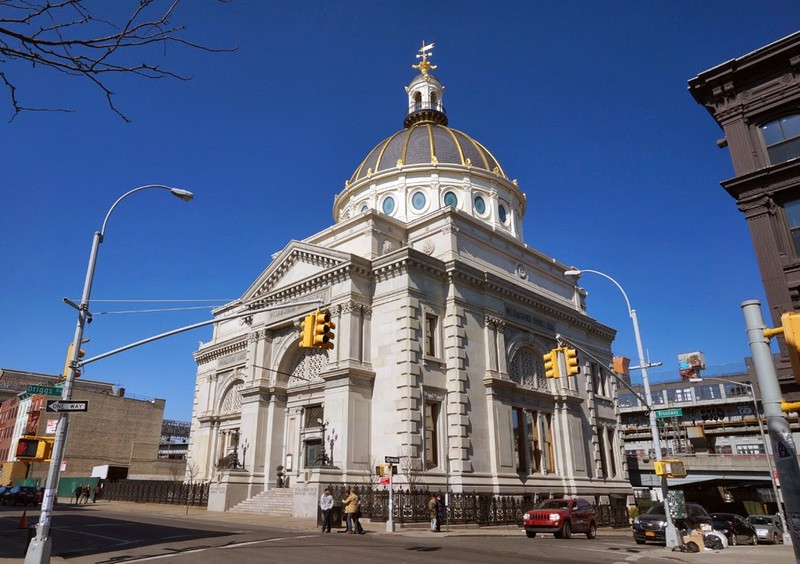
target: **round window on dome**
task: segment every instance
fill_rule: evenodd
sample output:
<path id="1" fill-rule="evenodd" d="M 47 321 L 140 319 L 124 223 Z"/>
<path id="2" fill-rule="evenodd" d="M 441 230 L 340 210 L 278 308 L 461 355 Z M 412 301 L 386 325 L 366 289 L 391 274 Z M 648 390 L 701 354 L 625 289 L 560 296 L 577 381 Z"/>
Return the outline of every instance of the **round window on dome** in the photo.
<path id="1" fill-rule="evenodd" d="M 507 220 L 507 213 L 505 207 L 502 205 L 500 205 L 498 210 L 499 214 L 499 218 L 501 223 L 505 224 Z"/>
<path id="2" fill-rule="evenodd" d="M 368 205 L 365 204 L 361 206 L 360 212 L 362 213 L 366 213 L 369 209 Z"/>
<path id="3" fill-rule="evenodd" d="M 443 200 L 445 205 L 450 207 L 457 208 L 458 204 L 458 199 L 455 193 L 451 191 L 445 193 Z"/>
<path id="4" fill-rule="evenodd" d="M 389 196 L 384 199 L 382 206 L 382 209 L 385 214 L 390 215 L 394 212 L 395 208 L 395 201 L 393 197 Z"/>
<path id="5" fill-rule="evenodd" d="M 486 212 L 486 207 L 484 199 L 480 196 L 476 196 L 474 199 L 474 208 L 478 214 L 482 215 Z"/>
<path id="6" fill-rule="evenodd" d="M 426 203 L 426 195 L 422 192 L 418 191 L 413 194 L 411 202 L 414 209 L 417 210 L 421 210 L 425 207 Z"/>

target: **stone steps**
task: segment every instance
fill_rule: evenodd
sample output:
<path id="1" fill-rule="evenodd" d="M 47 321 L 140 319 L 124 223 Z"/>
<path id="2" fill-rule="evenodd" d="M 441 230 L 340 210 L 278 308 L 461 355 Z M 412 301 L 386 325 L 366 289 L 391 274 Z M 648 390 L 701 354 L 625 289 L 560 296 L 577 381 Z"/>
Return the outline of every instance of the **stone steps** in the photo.
<path id="1" fill-rule="evenodd" d="M 291 517 L 293 513 L 294 499 L 293 490 L 289 489 L 272 489 L 260 493 L 238 504 L 229 510 L 233 512 L 252 513 L 258 513 L 273 516 L 282 516 Z"/>

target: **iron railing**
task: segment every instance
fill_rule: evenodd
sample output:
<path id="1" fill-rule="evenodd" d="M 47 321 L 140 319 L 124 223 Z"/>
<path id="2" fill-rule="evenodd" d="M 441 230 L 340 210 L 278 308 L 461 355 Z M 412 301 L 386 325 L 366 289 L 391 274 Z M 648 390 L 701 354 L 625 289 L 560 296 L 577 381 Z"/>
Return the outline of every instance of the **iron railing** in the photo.
<path id="1" fill-rule="evenodd" d="M 523 514 L 537 504 L 541 500 L 535 494 L 505 495 L 474 492 L 470 493 L 450 493 L 449 500 L 447 522 L 454 525 L 465 525 L 469 524 L 481 526 L 521 525 Z M 396 523 L 410 523 L 425 522 L 430 519 L 427 505 L 432 492 L 428 490 L 393 490 L 393 513 L 392 520 Z M 388 521 L 388 491 L 382 490 L 376 491 L 366 486 L 356 487 L 356 492 L 360 499 L 362 517 L 375 521 Z M 626 507 L 601 504 L 594 506 L 596 511 L 596 521 L 598 526 L 629 527 L 628 511 Z M 334 500 L 343 500 L 347 495 L 347 488 L 340 485 L 329 485 Z"/>
<path id="2" fill-rule="evenodd" d="M 153 503 L 183 505 L 206 507 L 208 503 L 209 483 L 205 482 L 185 483 L 178 481 L 141 480 L 118 480 L 105 482 L 103 488 L 103 499 L 118 501 L 125 501 L 141 503 Z"/>

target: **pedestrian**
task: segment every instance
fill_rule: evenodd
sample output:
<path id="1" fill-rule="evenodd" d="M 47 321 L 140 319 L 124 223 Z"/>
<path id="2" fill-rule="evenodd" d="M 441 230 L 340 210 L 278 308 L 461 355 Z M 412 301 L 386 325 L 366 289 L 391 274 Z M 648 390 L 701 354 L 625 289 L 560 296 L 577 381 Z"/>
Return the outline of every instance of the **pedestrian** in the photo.
<path id="1" fill-rule="evenodd" d="M 431 532 L 437 532 L 437 515 L 436 498 L 435 494 L 431 494 L 427 507 L 429 511 L 429 516 L 431 521 L 430 526 Z"/>
<path id="2" fill-rule="evenodd" d="M 446 507 L 442 498 L 441 494 L 437 494 L 435 502 L 437 513 L 436 528 L 436 532 L 440 532 L 441 528 L 441 525 L 444 521 L 446 517 Z"/>
<path id="3" fill-rule="evenodd" d="M 364 530 L 360 523 L 361 511 L 361 501 L 359 498 L 357 505 L 356 511 L 353 518 L 354 520 L 354 530 L 359 534 L 365 534 Z"/>
<path id="4" fill-rule="evenodd" d="M 355 488 L 351 487 L 349 490 L 349 496 L 342 501 L 345 508 L 344 510 L 346 518 L 346 533 L 355 534 L 357 531 L 356 520 L 355 516 L 359 505 L 359 499 L 355 492 Z"/>
<path id="5" fill-rule="evenodd" d="M 329 488 L 324 488 L 323 494 L 321 495 L 319 504 L 322 514 L 322 533 L 330 533 L 331 529 L 331 512 L 333 505 L 333 498 L 330 492 Z"/>
<path id="6" fill-rule="evenodd" d="M 98 497 L 101 497 L 102 493 L 102 488 L 100 484 L 100 482 L 98 482 L 95 486 L 93 490 L 92 502 L 95 503 Z"/>
<path id="7" fill-rule="evenodd" d="M 83 493 L 83 485 L 79 484 L 75 487 L 73 493 L 75 497 L 75 504 L 79 504 L 80 503 L 80 499 Z"/>
<path id="8" fill-rule="evenodd" d="M 82 497 L 81 499 L 84 504 L 87 504 L 89 500 L 91 492 L 91 487 L 87 484 L 83 486 Z"/>

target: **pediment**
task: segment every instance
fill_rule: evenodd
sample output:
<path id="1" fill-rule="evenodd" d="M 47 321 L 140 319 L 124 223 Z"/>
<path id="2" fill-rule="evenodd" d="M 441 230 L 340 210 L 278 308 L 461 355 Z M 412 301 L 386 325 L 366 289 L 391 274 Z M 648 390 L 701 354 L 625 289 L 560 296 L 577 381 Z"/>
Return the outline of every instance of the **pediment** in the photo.
<path id="1" fill-rule="evenodd" d="M 282 250 L 273 256 L 273 260 L 269 265 L 258 277 L 243 295 L 242 301 L 247 302 L 282 289 L 292 286 L 304 280 L 309 280 L 333 268 L 351 261 L 351 254 L 331 250 L 326 248 L 298 241 L 292 241 Z"/>

